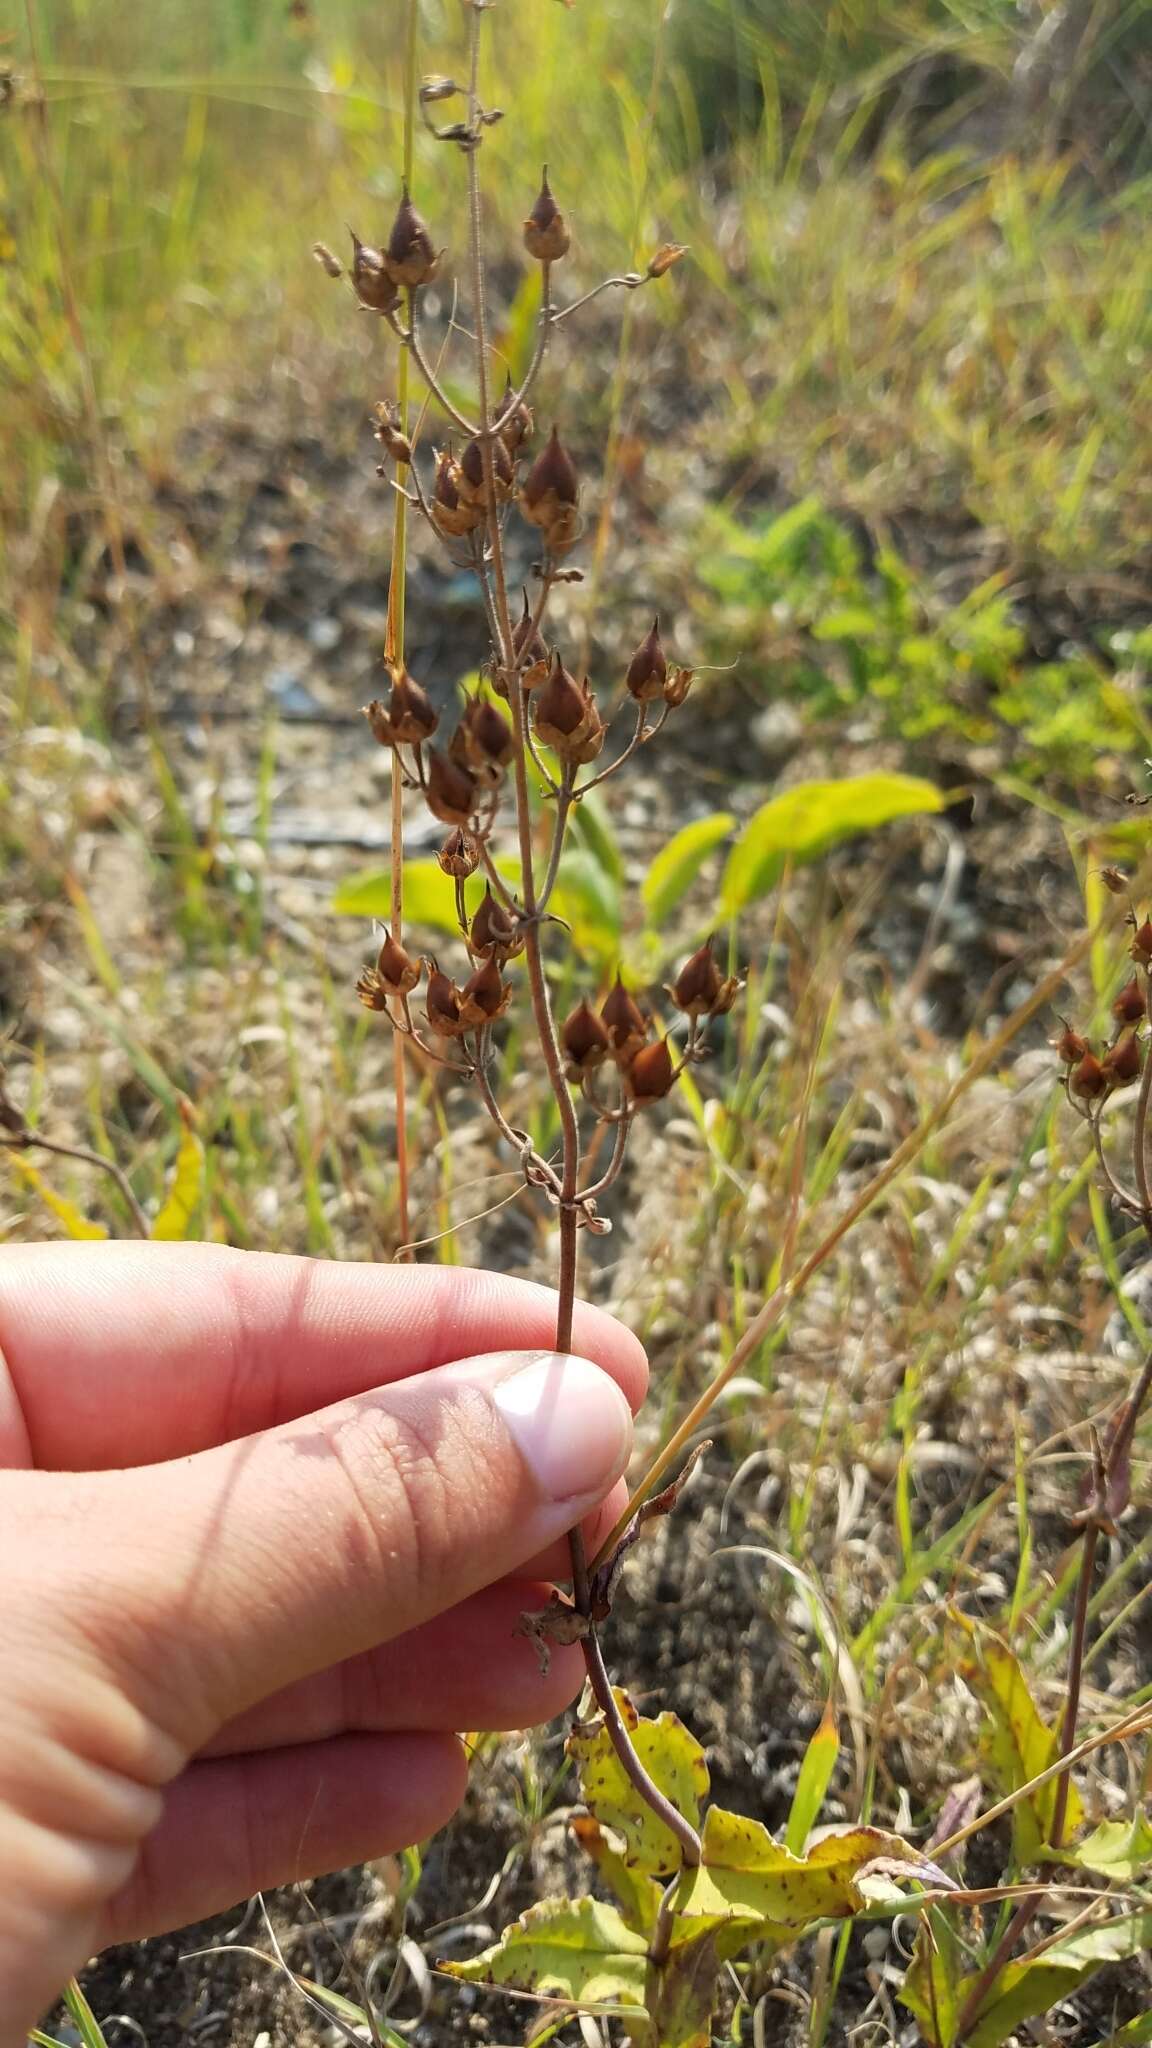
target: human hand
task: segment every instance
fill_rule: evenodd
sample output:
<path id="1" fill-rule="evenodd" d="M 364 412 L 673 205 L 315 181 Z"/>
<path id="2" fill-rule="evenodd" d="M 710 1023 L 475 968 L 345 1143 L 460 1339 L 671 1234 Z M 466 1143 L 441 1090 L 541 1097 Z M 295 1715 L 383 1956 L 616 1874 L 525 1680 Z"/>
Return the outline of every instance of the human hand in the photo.
<path id="1" fill-rule="evenodd" d="M 581 1685 L 580 1652 L 558 1648 L 546 1678 L 515 1622 L 542 1598 L 538 1578 L 566 1573 L 565 1532 L 583 1517 L 593 1547 L 612 1525 L 646 1369 L 640 1345 L 605 1313 L 580 1307 L 573 1337 L 582 1358 L 552 1359 L 556 1301 L 549 1291 L 472 1270 L 317 1263 L 208 1247 L 123 1244 L 0 1248 L 0 2048 L 22 2048 L 28 2028 L 95 1948 L 198 1919 L 262 1888 L 385 1853 L 441 1828 L 464 1795 L 467 1763 L 454 1728 L 523 1726 L 558 1714 Z"/>

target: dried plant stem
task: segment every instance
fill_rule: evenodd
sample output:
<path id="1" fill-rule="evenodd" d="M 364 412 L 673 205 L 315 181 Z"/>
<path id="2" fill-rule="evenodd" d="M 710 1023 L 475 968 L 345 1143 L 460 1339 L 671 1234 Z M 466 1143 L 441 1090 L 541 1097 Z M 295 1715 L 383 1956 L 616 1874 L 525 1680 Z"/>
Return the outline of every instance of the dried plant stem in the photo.
<path id="1" fill-rule="evenodd" d="M 569 776 L 559 792 L 552 850 L 544 892 L 537 897 L 527 766 L 528 733 L 525 703 L 516 661 L 493 460 L 487 352 L 487 329 L 478 148 L 468 151 L 469 245 L 486 518 L 499 661 L 512 715 L 515 803 L 521 871 L 520 898 L 527 976 L 537 1035 L 561 1125 L 561 1164 L 558 1203 L 558 1249 L 556 1349 L 562 1354 L 571 1350 L 578 1267 L 580 1130 L 553 1017 L 540 943 L 542 909 L 555 880 L 572 798 Z M 589 1624 L 582 1645 L 589 1682 L 620 1764 L 640 1797 L 676 1836 L 686 1864 L 699 1865 L 701 1853 L 698 1835 L 653 1783 L 636 1753 L 617 1706 L 592 1617 L 590 1577 L 583 1531 L 578 1526 L 569 1536 L 574 1603 Z M 478 134 L 480 13 L 473 7 L 469 25 L 469 127 Z M 549 587 L 547 578 L 538 611 L 541 616 Z"/>
<path id="2" fill-rule="evenodd" d="M 625 1772 L 639 1794 L 680 1843 L 685 1867 L 698 1868 L 703 1858 L 699 1834 L 651 1780 L 635 1752 L 614 1696 L 598 1639 L 593 1631 L 585 1640 L 585 1657 L 591 1687 L 604 1716 L 606 1727 Z"/>
<path id="3" fill-rule="evenodd" d="M 1152 1190 L 1149 1183 L 1147 1151 L 1148 1141 L 1149 1109 L 1152 1102 L 1152 1053 L 1145 1057 L 1135 1115 L 1133 1145 L 1133 1169 L 1142 1211 L 1145 1231 L 1152 1238 Z M 1152 982 L 1146 981 L 1146 986 L 1152 986 Z"/>
<path id="4" fill-rule="evenodd" d="M 396 1134 L 395 1146 L 398 1258 L 403 1258 L 411 1237 L 409 1149 L 407 1123 L 407 1074 L 404 1035 L 393 1031 L 393 1072 Z M 402 487 L 395 495 L 385 652 L 387 662 L 402 666 L 405 650 L 408 495 Z M 403 801 L 404 780 L 399 752 L 394 747 L 391 758 L 390 819 L 390 910 L 392 935 L 398 946 L 403 944 L 404 872 Z M 411 190 L 414 164 L 414 136 L 417 90 L 418 0 L 407 0 L 406 21 L 403 161 L 405 188 Z M 407 435 L 409 419 L 409 362 L 407 349 L 401 346 L 397 368 L 398 425 L 401 435 Z M 415 319 L 413 296 L 410 322 Z"/>
<path id="5" fill-rule="evenodd" d="M 395 1148 L 398 1245 L 396 1256 L 400 1258 L 411 1237 L 409 1156 L 408 1152 L 406 1056 L 404 1034 L 393 1031 L 393 1075 L 395 1106 Z M 403 941 L 403 785 L 397 756 L 394 750 L 391 789 L 391 910 L 392 934 L 398 945 Z"/>
<path id="6" fill-rule="evenodd" d="M 124 1172 L 115 1161 L 92 1149 L 41 1137 L 32 1131 L 15 1135 L 0 1135 L 0 1145 L 14 1152 L 36 1149 L 99 1169 L 113 1180 L 131 1214 L 138 1233 L 145 1240 L 152 1234 L 149 1221 Z"/>

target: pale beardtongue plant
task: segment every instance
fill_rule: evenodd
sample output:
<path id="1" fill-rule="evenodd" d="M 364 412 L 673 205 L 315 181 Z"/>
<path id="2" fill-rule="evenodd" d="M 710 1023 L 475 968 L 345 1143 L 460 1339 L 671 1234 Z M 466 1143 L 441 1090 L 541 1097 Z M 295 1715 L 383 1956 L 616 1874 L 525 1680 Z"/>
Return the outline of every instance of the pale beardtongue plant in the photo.
<path id="1" fill-rule="evenodd" d="M 404 1052 L 472 1087 L 530 1186 L 555 1210 L 558 1272 L 557 1350 L 570 1349 L 581 1234 L 610 1228 L 598 1205 L 622 1172 L 631 1128 L 707 1050 L 708 1024 L 731 1009 L 741 985 L 702 944 L 664 991 L 679 1022 L 665 1031 L 618 973 L 608 992 L 589 990 L 562 1021 L 554 1014 L 549 968 L 572 940 L 553 909 L 567 833 L 583 798 L 622 772 L 686 699 L 694 671 L 668 661 L 657 620 L 620 668 L 618 688 L 571 673 L 548 631 L 549 600 L 558 586 L 582 581 L 569 559 L 582 534 L 579 477 L 556 422 L 538 435 L 531 401 L 558 328 L 603 291 L 635 291 L 666 274 L 685 252 L 669 242 L 649 262 L 562 303 L 554 276 L 569 251 L 569 226 L 544 172 L 522 239 L 540 274 L 540 305 L 530 360 L 519 383 L 494 365 L 486 290 L 481 173 L 485 133 L 502 115 L 480 103 L 482 26 L 495 0 L 465 0 L 467 79 L 427 78 L 418 96 L 425 128 L 465 158 L 467 231 L 463 314 L 436 340 L 426 298 L 442 258 L 406 184 L 384 245 L 353 239 L 348 271 L 324 245 L 314 251 L 329 276 L 347 279 L 360 311 L 383 321 L 400 346 L 399 402 L 378 402 L 371 419 L 401 521 L 412 509 L 480 589 L 488 638 L 475 688 L 446 741 L 429 691 L 408 673 L 395 624 L 404 548 L 394 549 L 386 693 L 365 708 L 373 738 L 392 755 L 393 829 L 392 923 L 356 992 L 395 1033 L 402 1217 L 405 1213 Z M 649 1468 L 628 1512 L 598 1558 L 588 1559 L 579 1531 L 570 1538 L 572 1591 L 523 1623 L 545 1659 L 551 1642 L 580 1642 L 596 1711 L 568 1740 L 588 1812 L 573 1829 L 616 1901 L 548 1899 L 531 1908 L 481 1957 L 444 1966 L 460 1977 L 623 2015 L 636 2048 L 706 2048 L 724 1965 L 747 1950 L 771 1954 L 817 1925 L 867 1912 L 918 1911 L 920 1934 L 901 1995 L 934 2048 L 1005 2039 L 990 2016 L 1005 1969 L 1052 1968 L 1053 1937 L 1012 1963 L 1021 1935 L 1053 1891 L 1048 1878 L 1032 1888 L 982 1954 L 953 1940 L 954 1915 L 973 1901 L 944 1862 L 1003 1805 L 957 1829 L 927 1856 L 894 1833 L 859 1823 L 786 1848 L 758 1823 L 709 1805 L 705 1754 L 673 1714 L 645 1720 L 609 1681 L 600 1642 L 620 1568 L 644 1521 L 675 1506 L 686 1472 L 657 1492 L 727 1378 L 742 1366 L 855 1220 L 909 1162 L 963 1093 L 1053 995 L 1082 945 L 1033 994 L 753 1320 L 729 1362 Z M 1133 1435 L 1152 1372 L 1151 1361 L 1094 1452 L 1080 1524 L 1083 1545 L 1065 1715 L 1052 1745 L 1041 1831 L 1053 1864 L 1081 1815 L 1072 1793 L 1087 1611 L 1098 1539 L 1124 1508 Z M 1099 1057 L 1072 1032 L 1061 1041 L 1070 1098 L 1087 1120 L 1113 1197 L 1152 1234 L 1146 1160 L 1150 1065 L 1143 1066 L 1131 1191 L 1109 1169 L 1100 1128 L 1104 1103 L 1141 1072 L 1140 1024 L 1147 1013 L 1152 927 L 1136 930 L 1137 977 L 1117 999 L 1117 1036 Z M 416 793 L 448 832 L 437 858 L 454 888 L 461 969 L 411 955 L 402 940 L 402 792 Z M 501 1108 L 501 1022 L 519 997 L 554 1101 L 557 1141 L 548 1158 Z M 444 434 L 427 473 L 407 413 L 407 364 L 416 370 Z M 525 583 L 510 589 L 507 522 L 525 520 L 540 547 Z M 471 347 L 472 401 L 442 377 L 445 354 L 462 335 Z M 631 714 L 631 730 L 612 745 L 615 702 Z M 1009 1810 L 1041 1795 L 1025 1783 L 1004 1803 Z M 434 108 L 461 104 L 462 118 L 439 126 Z M 500 846 L 509 822 L 512 859 Z"/>
<path id="2" fill-rule="evenodd" d="M 674 1043 L 618 976 L 601 1001 L 584 997 L 562 1022 L 554 1014 L 544 945 L 563 945 L 567 931 L 551 910 L 572 813 L 588 794 L 618 775 L 686 699 L 695 673 L 667 658 L 657 619 L 622 667 L 618 696 L 632 719 L 625 743 L 612 749 L 613 709 L 587 678 L 573 676 L 547 632 L 549 599 L 558 585 L 583 580 L 567 561 L 583 530 L 578 474 L 556 424 L 541 438 L 529 403 L 557 328 L 606 290 L 634 291 L 666 274 L 685 252 L 677 243 L 661 246 L 644 269 L 615 276 L 565 305 L 555 298 L 554 271 L 570 250 L 570 229 L 544 174 L 523 229 L 524 247 L 540 268 L 541 290 L 535 345 L 523 379 L 493 396 L 479 163 L 486 129 L 500 116 L 482 106 L 477 88 L 483 5 L 469 4 L 469 84 L 434 77 L 419 90 L 427 126 L 467 160 L 467 281 L 476 403 L 470 417 L 444 388 L 421 317 L 425 291 L 440 271 L 441 255 L 406 186 L 385 246 L 366 245 L 354 232 L 347 276 L 359 307 L 389 325 L 445 420 L 445 442 L 425 479 L 399 406 L 384 400 L 373 411 L 373 428 L 385 454 L 380 467 L 459 565 L 477 577 L 489 636 L 476 693 L 468 695 L 447 742 L 429 694 L 392 652 L 389 694 L 365 707 L 372 736 L 391 752 L 394 786 L 419 793 L 432 815 L 450 829 L 437 858 L 454 885 L 464 968 L 456 978 L 436 959 L 411 957 L 393 923 L 356 992 L 419 1056 L 473 1085 L 500 1136 L 518 1156 L 526 1181 L 556 1209 L 558 1246 L 557 1350 L 570 1349 L 580 1233 L 611 1228 L 597 1206 L 621 1174 L 634 1118 L 667 1096 L 685 1069 L 706 1054 L 707 1023 L 731 1010 L 741 983 L 718 964 L 710 940 L 686 960 L 665 993 L 685 1027 Z M 592 1687 L 636 1787 L 687 1838 L 691 1833 L 639 1764 L 608 1682 L 596 1630 L 609 1611 L 613 1577 L 638 1524 L 591 1570 L 579 1530 L 570 1539 L 574 1598 L 530 1619 L 543 1655 L 549 1640 L 582 1641 Z M 501 1109 L 497 1031 L 516 993 L 512 962 L 522 962 L 534 1036 L 556 1107 L 559 1135 L 555 1159 L 545 1159 Z M 541 554 L 514 602 L 507 568 L 506 521 L 518 513 L 534 531 Z M 500 829 L 510 808 L 515 823 L 516 879 L 498 857 Z M 460 95 L 466 106 L 463 120 L 435 128 L 427 110 Z M 589 1128 L 611 1136 L 603 1166 L 584 1167 L 602 1148 L 589 1143 Z M 315 252 L 330 277 L 345 273 L 327 247 Z M 475 874 L 485 882 L 480 901 L 470 909 L 465 886 Z M 647 1516 L 673 1504 L 674 1487 L 644 1505 Z"/>

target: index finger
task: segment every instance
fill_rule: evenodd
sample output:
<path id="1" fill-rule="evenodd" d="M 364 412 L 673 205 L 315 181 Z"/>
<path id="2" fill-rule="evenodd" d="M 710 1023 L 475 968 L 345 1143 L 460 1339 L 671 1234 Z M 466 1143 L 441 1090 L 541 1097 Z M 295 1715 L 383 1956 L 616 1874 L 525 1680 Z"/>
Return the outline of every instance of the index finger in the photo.
<path id="1" fill-rule="evenodd" d="M 556 1295 L 548 1288 L 470 1268 L 343 1264 L 206 1245 L 121 1242 L 0 1247 L 0 1464 L 92 1471 L 154 1462 L 198 1452 L 296 1418 L 324 1405 L 470 1355 L 507 1350 L 553 1349 L 556 1336 Z M 572 1347 L 613 1375 L 635 1411 L 643 1397 L 648 1372 L 641 1344 L 613 1316 L 578 1303 Z"/>

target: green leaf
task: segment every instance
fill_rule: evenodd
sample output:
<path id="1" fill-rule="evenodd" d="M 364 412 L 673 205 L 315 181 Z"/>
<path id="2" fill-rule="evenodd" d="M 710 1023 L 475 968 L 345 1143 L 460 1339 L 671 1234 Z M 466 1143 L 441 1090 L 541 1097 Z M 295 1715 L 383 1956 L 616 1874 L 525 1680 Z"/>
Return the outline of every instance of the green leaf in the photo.
<path id="1" fill-rule="evenodd" d="M 601 796 L 596 791 L 592 791 L 574 807 L 571 816 L 572 833 L 596 859 L 606 874 L 619 886 L 623 880 L 623 861 L 610 816 Z"/>
<path id="2" fill-rule="evenodd" d="M 668 1877 L 682 1866 L 681 1846 L 672 1831 L 638 1798 L 614 1750 L 602 1719 L 576 1726 L 568 1738 L 567 1751 L 579 1769 L 582 1798 L 599 1823 L 623 1839 L 625 1863 L 653 1877 Z M 615 1688 L 615 1695 L 638 1756 L 659 1789 L 694 1827 L 699 1824 L 700 1802 L 708 1795 L 709 1775 L 703 1750 L 676 1715 L 663 1711 L 656 1720 L 640 1717 L 627 1694 Z"/>
<path id="3" fill-rule="evenodd" d="M 874 1828 L 858 1827 L 826 1834 L 801 1857 L 776 1841 L 760 1823 L 713 1806 L 706 1816 L 703 1839 L 703 1864 L 699 1870 L 685 1873 L 676 1902 L 677 1913 L 686 1916 L 725 1914 L 759 1920 L 764 1936 L 781 1940 L 793 1939 L 818 1919 L 846 1917 L 863 1909 L 868 1901 L 858 1882 L 859 1874 L 878 1858 L 908 1864 L 911 1878 L 922 1865 L 919 1856 L 899 1837 Z"/>
<path id="4" fill-rule="evenodd" d="M 721 1967 L 726 1957 L 717 1929 L 710 1926 L 695 1926 L 688 1930 L 677 1927 L 664 1966 L 649 1968 L 646 1995 L 652 2041 L 660 2048 L 710 2048 L 712 2015 L 718 1993 Z"/>
<path id="5" fill-rule="evenodd" d="M 991 1779 L 1002 1794 L 1012 1793 L 1051 1766 L 1057 1756 L 1057 1735 L 1045 1724 L 1033 1700 L 1020 1663 L 1008 1646 L 990 1631 L 958 1616 L 976 1654 L 959 1662 L 958 1672 L 986 1710 L 987 1724 L 982 1750 Z M 1020 1867 L 1041 1861 L 1051 1827 L 1058 1781 L 1054 1779 L 1012 1808 L 1014 1858 Z M 1069 1788 L 1065 1826 L 1073 1835 L 1084 1823 L 1084 1807 L 1074 1784 Z"/>
<path id="6" fill-rule="evenodd" d="M 9 1152 L 7 1156 L 10 1167 L 39 1197 L 62 1224 L 68 1237 L 75 1240 L 91 1241 L 107 1239 L 109 1233 L 103 1225 L 90 1221 L 73 1201 L 56 1193 L 30 1161 L 19 1153 Z"/>
<path id="7" fill-rule="evenodd" d="M 602 967 L 613 964 L 619 956 L 621 923 L 619 884 L 588 846 L 569 847 L 562 858 L 550 909 L 570 927 L 575 947 Z M 421 859 L 404 863 L 404 915 L 406 925 L 457 935 L 458 929 L 454 884 L 435 860 Z M 389 870 L 371 870 L 350 878 L 337 888 L 331 906 L 336 913 L 388 921 L 391 916 L 391 878 Z M 465 901 L 470 916 L 484 894 L 485 879 L 480 871 L 465 883 Z M 519 862 L 503 858 L 497 863 L 501 875 L 515 887 L 519 878 Z"/>
<path id="8" fill-rule="evenodd" d="M 788 865 L 812 862 L 843 841 L 906 816 L 940 811 L 944 806 L 943 793 L 931 783 L 908 775 L 878 773 L 845 779 L 810 781 L 786 791 L 760 808 L 745 827 L 729 857 L 722 887 L 721 908 L 725 915 L 736 915 L 744 906 L 770 892 Z"/>
<path id="9" fill-rule="evenodd" d="M 1142 1954 L 1152 1940 L 1152 1913 L 1144 1913 L 1091 1926 L 1065 1941 L 1052 1946 L 1034 1960 L 1005 1965 L 978 2019 L 967 2031 L 964 2048 L 998 2048 L 1022 2023 L 1045 2014 L 1109 1964 Z M 957 1994 L 961 2007 L 978 1980 L 974 1975 L 959 1982 Z"/>
<path id="10" fill-rule="evenodd" d="M 808 1743 L 801 1766 L 785 1832 L 785 1844 L 793 1854 L 800 1855 L 816 1821 L 838 1759 L 840 1747 L 837 1719 L 833 1705 L 829 1699 L 819 1725 Z"/>
<path id="11" fill-rule="evenodd" d="M 205 1175 L 205 1150 L 195 1128 L 190 1106 L 181 1103 L 181 1135 L 173 1177 L 162 1205 L 152 1226 L 152 1239 L 162 1241 L 184 1241 L 188 1237 L 202 1198 Z"/>
<path id="12" fill-rule="evenodd" d="M 691 885 L 707 857 L 731 832 L 738 820 L 730 812 L 714 812 L 682 828 L 656 855 L 642 883 L 641 893 L 649 923 L 659 927 L 667 918 Z"/>
<path id="13" fill-rule="evenodd" d="M 64 1993 L 65 2006 L 80 2035 L 84 2048 L 107 2048 L 106 2038 L 90 2007 L 87 2000 L 78 1983 L 72 1979 Z"/>
<path id="14" fill-rule="evenodd" d="M 662 1887 L 643 1872 L 630 1866 L 623 1855 L 612 1846 L 593 1816 L 577 1814 L 570 1822 L 571 1830 L 580 1846 L 595 1864 L 602 1880 L 615 1895 L 626 1924 L 639 1933 L 649 1935 L 655 1924 L 662 1894 Z"/>
<path id="15" fill-rule="evenodd" d="M 1148 2010 L 1134 2018 L 1096 2045 L 1096 2048 L 1147 2048 L 1152 2041 L 1152 2010 Z"/>
<path id="16" fill-rule="evenodd" d="M 404 922 L 434 930 L 454 933 L 458 931 L 454 885 L 435 860 L 417 859 L 404 863 Z M 379 918 L 388 922 L 391 917 L 391 879 L 390 870 L 370 870 L 348 879 L 339 886 L 332 901 L 332 909 L 339 914 Z M 473 876 L 465 887 L 470 912 L 483 895 L 483 880 Z"/>
<path id="17" fill-rule="evenodd" d="M 437 1966 L 458 1979 L 560 1997 L 582 2005 L 643 2007 L 647 1961 L 645 1937 L 630 1929 L 614 1907 L 587 1897 L 577 1900 L 549 1899 L 532 1906 L 502 1934 L 500 1941 L 480 1955 L 463 1962 L 444 1961 Z"/>
<path id="18" fill-rule="evenodd" d="M 570 848 L 561 859 L 556 887 L 549 908 L 569 926 L 575 950 L 603 967 L 612 966 L 619 959 L 621 927 L 620 894 L 619 885 L 587 848 Z"/>
<path id="19" fill-rule="evenodd" d="M 1085 1840 L 1073 1849 L 1060 1851 L 1060 1860 L 1106 1877 L 1121 1885 L 1127 1885 L 1142 1877 L 1152 1866 L 1152 1827 L 1145 1812 L 1138 1811 L 1130 1818 L 1101 1823 Z"/>
<path id="20" fill-rule="evenodd" d="M 959 1991 L 962 1951 L 950 1918 L 945 1912 L 934 1908 L 927 1911 L 920 1922 L 911 1962 L 898 1997 L 912 2011 L 919 2024 L 927 2048 L 954 2048 L 961 2006 Z"/>

